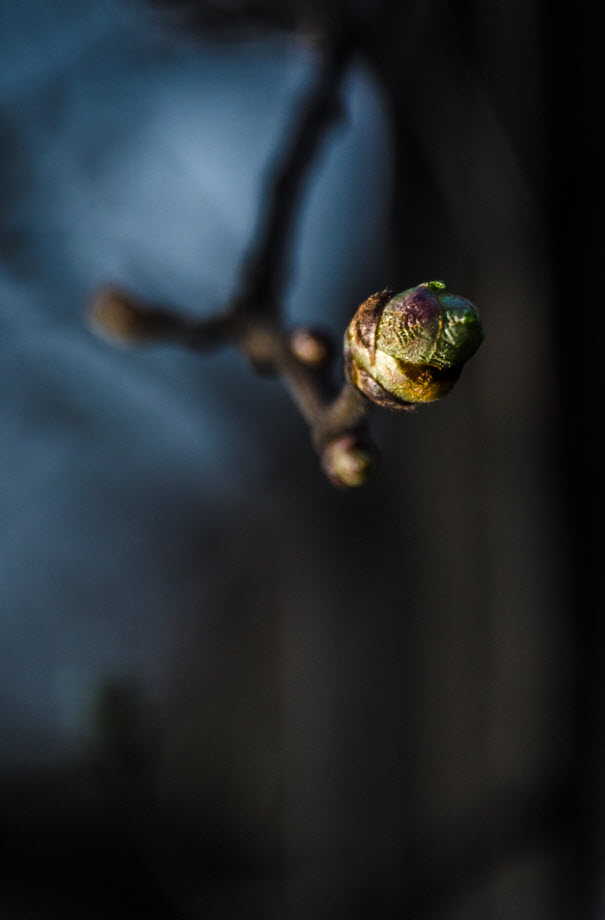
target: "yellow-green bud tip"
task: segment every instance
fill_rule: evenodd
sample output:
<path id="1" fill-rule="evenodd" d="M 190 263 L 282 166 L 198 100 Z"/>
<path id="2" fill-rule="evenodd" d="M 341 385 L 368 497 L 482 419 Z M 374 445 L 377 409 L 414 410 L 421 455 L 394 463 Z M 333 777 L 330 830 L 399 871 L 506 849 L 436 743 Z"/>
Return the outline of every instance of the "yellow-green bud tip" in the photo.
<path id="1" fill-rule="evenodd" d="M 432 289 L 437 291 L 446 289 L 446 284 L 442 281 L 430 281 L 426 283 L 428 287 L 432 288 Z"/>

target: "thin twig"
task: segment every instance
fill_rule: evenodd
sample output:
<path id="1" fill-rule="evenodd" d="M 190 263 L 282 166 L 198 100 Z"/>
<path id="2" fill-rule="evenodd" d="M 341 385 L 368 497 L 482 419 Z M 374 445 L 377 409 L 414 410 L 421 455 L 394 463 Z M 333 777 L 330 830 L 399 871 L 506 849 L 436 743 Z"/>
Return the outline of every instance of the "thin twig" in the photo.
<path id="1" fill-rule="evenodd" d="M 340 99 L 341 85 L 351 57 L 350 46 L 342 39 L 326 46 L 320 72 L 299 118 L 299 122 L 277 163 L 268 188 L 268 204 L 261 215 L 253 246 L 245 261 L 242 277 L 241 294 L 236 298 L 237 308 L 246 314 L 261 313 L 266 317 L 278 315 L 287 279 L 294 231 L 306 179 L 320 144 L 332 123 L 343 112 Z"/>

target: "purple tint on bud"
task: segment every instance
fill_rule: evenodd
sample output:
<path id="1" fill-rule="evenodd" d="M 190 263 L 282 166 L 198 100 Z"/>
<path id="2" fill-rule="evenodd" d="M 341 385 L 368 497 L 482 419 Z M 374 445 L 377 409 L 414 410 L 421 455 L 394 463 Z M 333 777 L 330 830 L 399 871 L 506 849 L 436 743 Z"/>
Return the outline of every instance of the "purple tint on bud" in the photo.
<path id="1" fill-rule="evenodd" d="M 441 311 L 440 303 L 432 289 L 425 285 L 421 285 L 409 291 L 398 297 L 393 298 L 393 311 L 405 315 L 407 323 L 414 326 L 425 326 L 438 324 Z"/>
<path id="2" fill-rule="evenodd" d="M 377 347 L 385 353 L 396 358 L 418 363 L 427 359 L 431 349 L 439 334 L 442 310 L 438 295 L 429 284 L 422 284 L 392 298 L 385 306 L 379 323 L 376 342 Z"/>

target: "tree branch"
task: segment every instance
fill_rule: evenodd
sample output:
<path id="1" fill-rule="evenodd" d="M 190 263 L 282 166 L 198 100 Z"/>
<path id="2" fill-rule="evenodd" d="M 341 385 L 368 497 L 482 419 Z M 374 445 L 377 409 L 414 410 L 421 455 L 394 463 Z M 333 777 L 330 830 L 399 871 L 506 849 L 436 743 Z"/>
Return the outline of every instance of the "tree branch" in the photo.
<path id="1" fill-rule="evenodd" d="M 377 454 L 367 435 L 367 415 L 370 402 L 393 409 L 410 409 L 415 403 L 430 402 L 450 392 L 465 363 L 481 344 L 483 332 L 478 311 L 468 299 L 449 293 L 442 281 L 427 282 L 398 294 L 386 289 L 370 296 L 359 306 L 346 332 L 344 344 L 346 380 L 339 394 L 329 377 L 334 353 L 324 335 L 310 329 L 287 331 L 282 322 L 282 302 L 288 276 L 294 233 L 306 180 L 321 140 L 339 111 L 341 86 L 353 48 L 344 29 L 336 40 L 326 46 L 318 77 L 308 94 L 297 123 L 277 162 L 266 194 L 267 206 L 260 215 L 258 229 L 243 266 L 239 290 L 225 311 L 205 320 L 196 320 L 164 307 L 146 304 L 121 289 L 109 286 L 98 294 L 91 313 L 96 326 L 106 335 L 130 342 L 166 341 L 203 351 L 230 343 L 236 346 L 259 372 L 281 375 L 308 428 L 325 473 L 337 486 L 352 487 L 365 483 Z"/>
<path id="2" fill-rule="evenodd" d="M 236 346 L 259 371 L 282 376 L 293 400 L 310 429 L 311 437 L 326 473 L 334 484 L 347 488 L 364 483 L 377 453 L 368 440 L 366 421 L 369 402 L 347 382 L 337 396 L 329 374 L 333 351 L 323 334 L 308 329 L 286 332 L 281 321 L 283 295 L 287 282 L 295 227 L 307 177 L 321 142 L 341 110 L 340 94 L 342 82 L 351 58 L 351 49 L 343 32 L 339 40 L 326 45 L 317 80 L 311 88 L 296 125 L 275 166 L 267 194 L 268 203 L 260 217 L 254 241 L 244 263 L 239 291 L 226 311 L 206 320 L 195 320 L 169 308 L 141 302 L 131 294 L 111 285 L 100 291 L 93 301 L 91 315 L 95 328 L 108 338 L 131 343 L 163 341 L 203 351 L 230 343 Z"/>
<path id="3" fill-rule="evenodd" d="M 329 44 L 326 48 L 318 77 L 310 92 L 297 124 L 277 163 L 268 191 L 268 205 L 261 216 L 254 244 L 244 266 L 241 292 L 235 307 L 248 314 L 259 312 L 266 316 L 278 314 L 287 278 L 294 231 L 306 178 L 318 149 L 330 126 L 342 112 L 340 97 L 341 85 L 351 57 L 351 50 L 343 36 L 339 41 Z"/>

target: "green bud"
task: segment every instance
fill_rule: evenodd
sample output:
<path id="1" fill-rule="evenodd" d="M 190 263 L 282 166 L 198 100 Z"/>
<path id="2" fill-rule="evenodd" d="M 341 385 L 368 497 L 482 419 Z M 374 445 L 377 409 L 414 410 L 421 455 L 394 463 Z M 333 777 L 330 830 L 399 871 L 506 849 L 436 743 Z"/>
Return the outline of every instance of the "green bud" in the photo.
<path id="1" fill-rule="evenodd" d="M 437 400 L 449 392 L 460 375 L 463 365 L 475 352 L 483 339 L 483 331 L 477 308 L 467 299 L 447 292 L 444 283 L 435 281 L 422 284 L 396 295 L 387 290 L 374 294 L 359 307 L 345 334 L 344 345 L 346 372 L 351 383 L 373 402 L 391 408 L 407 408 L 414 404 Z"/>

